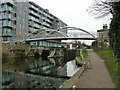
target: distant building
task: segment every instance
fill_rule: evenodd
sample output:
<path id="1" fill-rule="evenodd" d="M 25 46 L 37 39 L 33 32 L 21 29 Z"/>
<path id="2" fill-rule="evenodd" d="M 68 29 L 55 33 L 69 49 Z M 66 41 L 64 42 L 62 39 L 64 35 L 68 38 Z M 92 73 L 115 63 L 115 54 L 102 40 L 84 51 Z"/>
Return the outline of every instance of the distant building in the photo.
<path id="1" fill-rule="evenodd" d="M 103 28 L 104 29 L 98 30 L 97 29 L 97 33 L 98 37 L 97 36 L 98 48 L 101 49 L 105 49 L 109 48 L 109 36 L 108 35 L 109 31 L 106 23 L 105 25 L 104 23 Z"/>
<path id="2" fill-rule="evenodd" d="M 48 29 L 56 29 L 60 27 L 64 27 L 68 25 L 62 21 L 58 18 L 49 12 L 49 10 L 45 9 L 44 9 L 38 5 L 33 2 L 29 2 L 29 0 L 23 0 L 27 2 L 20 2 L 16 0 L 1 0 L 0 3 L 0 36 L 3 42 L 4 41 L 13 41 L 22 40 L 29 34 L 35 31 L 43 30 Z"/>
<path id="3" fill-rule="evenodd" d="M 108 33 L 109 31 L 106 23 L 105 25 L 104 23 L 103 28 L 104 29 L 97 30 L 97 40 L 100 41 L 106 41 L 104 40 L 108 41 L 109 39 Z"/>

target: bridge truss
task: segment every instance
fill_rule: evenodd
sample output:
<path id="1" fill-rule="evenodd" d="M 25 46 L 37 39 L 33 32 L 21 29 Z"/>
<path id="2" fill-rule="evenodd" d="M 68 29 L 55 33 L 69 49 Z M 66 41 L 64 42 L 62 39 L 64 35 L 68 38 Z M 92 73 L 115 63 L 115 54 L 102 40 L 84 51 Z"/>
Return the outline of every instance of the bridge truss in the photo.
<path id="1" fill-rule="evenodd" d="M 47 29 L 43 30 L 35 31 L 27 35 L 26 39 L 25 37 L 25 42 L 37 41 L 52 40 L 71 40 L 75 39 L 80 40 L 96 40 L 95 36 L 87 31 L 80 28 L 74 27 L 60 27 L 62 28 L 54 29 Z M 79 31 L 83 32 L 84 33 L 85 33 L 83 37 L 80 37 L 83 35 L 78 34 L 78 31 L 77 34 L 74 34 L 76 31 L 76 30 Z M 73 31 L 73 33 L 74 35 L 72 35 L 68 34 L 68 31 Z M 88 36 L 90 37 L 85 37 Z"/>

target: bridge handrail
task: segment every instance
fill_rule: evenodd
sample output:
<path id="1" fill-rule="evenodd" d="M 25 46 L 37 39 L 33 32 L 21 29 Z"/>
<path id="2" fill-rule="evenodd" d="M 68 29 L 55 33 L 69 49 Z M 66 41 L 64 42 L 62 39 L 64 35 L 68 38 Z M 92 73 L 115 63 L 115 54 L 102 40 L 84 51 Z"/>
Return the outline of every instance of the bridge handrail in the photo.
<path id="1" fill-rule="evenodd" d="M 65 31 L 72 30 L 78 30 L 88 33 L 90 35 L 94 38 L 95 38 L 95 36 L 87 31 L 80 28 L 74 27 L 62 27 L 57 29 L 67 30 Z"/>
<path id="2" fill-rule="evenodd" d="M 36 35 L 34 36 L 38 36 L 38 33 L 39 34 L 49 31 L 53 31 L 49 33 L 43 38 L 48 38 L 46 37 L 54 32 L 56 32 L 60 34 L 66 38 L 69 36 L 65 33 L 61 31 L 65 30 L 63 31 L 74 30 L 79 30 L 84 32 L 90 35 L 95 39 L 96 39 L 94 35 L 93 35 L 87 31 L 80 28 L 74 27 L 59 27 L 61 28 L 53 29 L 47 29 L 31 32 L 33 33 L 28 34 L 24 40 L 25 42 L 27 38 L 34 33 L 37 32 L 37 35 Z"/>

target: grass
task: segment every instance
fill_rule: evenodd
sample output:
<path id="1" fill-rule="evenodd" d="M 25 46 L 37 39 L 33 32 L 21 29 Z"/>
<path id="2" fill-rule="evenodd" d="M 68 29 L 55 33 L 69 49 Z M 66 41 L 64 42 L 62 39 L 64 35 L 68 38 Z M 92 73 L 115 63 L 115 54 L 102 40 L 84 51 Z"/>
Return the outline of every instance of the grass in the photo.
<path id="1" fill-rule="evenodd" d="M 84 58 L 87 58 L 88 56 L 87 50 L 86 49 L 82 49 L 82 54 Z"/>
<path id="2" fill-rule="evenodd" d="M 119 75 L 120 77 L 120 72 L 117 71 L 120 70 L 119 65 L 120 67 L 120 62 L 115 58 L 113 53 L 112 50 L 101 50 L 103 51 L 98 51 L 97 53 L 100 57 L 101 55 L 101 58 L 105 60 L 105 63 L 113 79 L 119 88 L 120 86 L 120 80 Z"/>

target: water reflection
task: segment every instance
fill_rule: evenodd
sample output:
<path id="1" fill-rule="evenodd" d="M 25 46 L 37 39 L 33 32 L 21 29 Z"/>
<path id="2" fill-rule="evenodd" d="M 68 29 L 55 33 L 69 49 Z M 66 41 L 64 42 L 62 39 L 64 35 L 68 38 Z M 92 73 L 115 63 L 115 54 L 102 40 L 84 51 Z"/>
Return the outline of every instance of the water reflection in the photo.
<path id="1" fill-rule="evenodd" d="M 79 67 L 76 64 L 75 60 L 64 60 L 64 58 L 52 58 L 45 60 L 41 58 L 16 58 L 12 59 L 3 59 L 2 66 L 3 73 L 2 74 L 2 82 L 3 88 L 36 88 L 59 88 L 59 86 L 63 84 L 64 80 L 65 81 L 74 74 Z"/>
<path id="2" fill-rule="evenodd" d="M 67 76 L 73 76 L 75 72 L 79 69 L 77 65 L 76 66 L 76 61 L 75 60 L 67 62 L 66 66 L 67 64 Z"/>
<path id="3" fill-rule="evenodd" d="M 34 74 L 43 75 L 55 76 L 60 77 L 71 77 L 78 68 L 78 66 L 76 64 L 75 60 L 67 61 L 66 61 L 62 58 L 54 58 L 53 60 L 53 58 L 46 60 L 41 59 L 43 58 L 34 59 L 36 58 L 13 58 L 15 59 L 11 59 L 3 60 L 3 71 L 5 70 L 17 72 L 22 72 Z"/>

